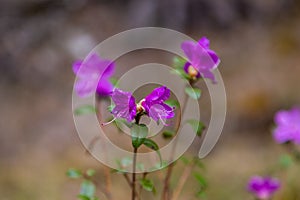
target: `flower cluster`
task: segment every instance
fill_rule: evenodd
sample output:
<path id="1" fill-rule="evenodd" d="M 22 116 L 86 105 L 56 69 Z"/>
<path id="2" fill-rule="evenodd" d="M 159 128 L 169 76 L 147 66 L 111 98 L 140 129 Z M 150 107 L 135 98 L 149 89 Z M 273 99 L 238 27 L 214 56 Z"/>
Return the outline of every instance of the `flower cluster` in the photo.
<path id="1" fill-rule="evenodd" d="M 74 61 L 73 66 L 73 71 L 79 79 L 75 85 L 75 90 L 80 97 L 85 97 L 89 96 L 93 94 L 95 87 L 96 89 L 96 93 L 100 96 L 106 96 L 110 95 L 114 88 L 109 78 L 113 75 L 114 71 L 114 65 L 113 61 L 101 59 L 97 54 L 91 54 L 84 63 L 83 60 Z"/>
<path id="2" fill-rule="evenodd" d="M 247 186 L 248 191 L 254 194 L 257 198 L 261 200 L 265 200 L 270 199 L 277 190 L 279 190 L 280 186 L 280 184 L 279 180 L 275 178 L 267 177 L 254 176 L 249 180 L 248 184 L 248 188 Z"/>
<path id="3" fill-rule="evenodd" d="M 160 120 L 166 125 L 164 122 L 164 119 L 169 119 L 174 117 L 174 109 L 164 102 L 170 97 L 170 91 L 167 87 L 163 86 L 155 89 L 148 95 L 138 103 L 135 103 L 135 99 L 130 92 L 126 92 L 119 89 L 115 89 L 111 96 L 115 106 L 112 111 L 115 118 L 123 118 L 130 122 L 138 116 L 147 115 L 157 122 Z"/>
<path id="4" fill-rule="evenodd" d="M 217 68 L 218 64 L 220 63 L 220 59 L 214 51 L 210 49 L 209 44 L 210 46 L 210 42 L 206 37 L 202 37 L 197 43 L 192 41 L 186 41 L 182 43 L 181 47 L 188 59 L 188 60 L 184 65 L 184 70 L 189 77 L 193 80 L 195 80 L 201 77 L 210 79 L 214 82 L 215 82 L 215 78 L 213 73 L 212 72 L 213 69 Z"/>
<path id="5" fill-rule="evenodd" d="M 276 124 L 276 127 L 273 132 L 273 136 L 276 141 L 281 144 L 284 143 L 288 142 L 292 142 L 296 144 L 300 144 L 300 109 L 298 108 L 293 108 L 290 110 L 282 110 L 277 112 L 275 116 L 274 120 Z"/>

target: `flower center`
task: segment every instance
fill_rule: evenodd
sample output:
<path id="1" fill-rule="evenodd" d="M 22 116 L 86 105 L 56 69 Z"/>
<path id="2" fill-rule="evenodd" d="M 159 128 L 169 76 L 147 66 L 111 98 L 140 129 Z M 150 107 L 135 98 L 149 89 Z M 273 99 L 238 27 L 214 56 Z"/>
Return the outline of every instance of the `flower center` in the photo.
<path id="1" fill-rule="evenodd" d="M 142 105 L 142 104 L 145 100 L 146 99 L 142 99 L 136 106 L 137 113 L 141 113 L 145 111 L 145 109 Z"/>
<path id="2" fill-rule="evenodd" d="M 189 75 L 193 78 L 197 76 L 198 72 L 194 67 L 190 65 L 188 68 L 188 70 L 187 70 Z"/>

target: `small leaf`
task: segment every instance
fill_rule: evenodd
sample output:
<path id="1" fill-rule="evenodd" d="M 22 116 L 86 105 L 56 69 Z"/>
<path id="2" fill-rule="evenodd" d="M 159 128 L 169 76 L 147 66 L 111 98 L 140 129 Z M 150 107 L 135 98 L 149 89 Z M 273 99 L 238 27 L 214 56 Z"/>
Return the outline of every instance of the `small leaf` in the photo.
<path id="1" fill-rule="evenodd" d="M 82 172 L 81 171 L 77 169 L 72 168 L 68 170 L 66 174 L 69 178 L 74 178 L 74 179 L 82 177 Z"/>
<path id="2" fill-rule="evenodd" d="M 201 168 L 199 169 L 204 169 L 205 171 L 205 166 L 203 162 L 201 160 L 197 159 L 195 161 L 197 167 Z"/>
<path id="3" fill-rule="evenodd" d="M 133 124 L 133 127 L 131 128 L 132 144 L 134 148 L 138 148 L 139 146 L 143 144 L 144 141 L 148 134 L 148 129 L 146 125 L 142 124 Z"/>
<path id="4" fill-rule="evenodd" d="M 279 159 L 279 163 L 282 168 L 287 168 L 293 164 L 293 160 L 291 156 L 284 154 L 286 155 L 281 155 Z"/>
<path id="5" fill-rule="evenodd" d="M 80 191 L 80 195 L 82 195 L 90 198 L 91 200 L 94 196 L 95 192 L 95 185 L 90 181 L 88 180 L 84 180 L 86 181 L 82 182 Z"/>
<path id="6" fill-rule="evenodd" d="M 193 119 L 190 119 L 186 121 L 187 123 L 191 125 L 195 133 L 199 136 L 201 136 L 206 127 L 205 126 L 203 123 L 197 120 Z"/>
<path id="7" fill-rule="evenodd" d="M 196 197 L 200 199 L 206 199 L 207 198 L 206 193 L 202 190 L 201 190 L 196 193 Z"/>
<path id="8" fill-rule="evenodd" d="M 114 87 L 118 87 L 118 79 L 112 77 L 111 79 L 110 77 L 110 82 L 112 83 Z"/>
<path id="9" fill-rule="evenodd" d="M 88 169 L 86 172 L 87 176 L 91 177 L 95 175 L 96 171 L 92 169 Z"/>
<path id="10" fill-rule="evenodd" d="M 125 157 L 121 159 L 121 164 L 120 162 L 121 166 L 121 167 L 125 168 L 131 165 L 132 165 L 133 161 L 132 162 L 132 158 L 128 157 Z"/>
<path id="11" fill-rule="evenodd" d="M 190 163 L 190 161 L 187 157 L 183 156 L 180 157 L 180 158 L 182 162 L 186 165 Z"/>
<path id="12" fill-rule="evenodd" d="M 173 61 L 174 65 L 175 68 L 178 69 L 183 69 L 184 66 L 186 62 L 186 60 L 180 57 L 174 57 Z"/>
<path id="13" fill-rule="evenodd" d="M 74 110 L 74 114 L 77 115 L 89 114 L 93 114 L 96 113 L 96 108 L 94 106 L 90 105 L 83 105 L 79 107 Z"/>
<path id="14" fill-rule="evenodd" d="M 78 197 L 78 199 L 83 200 L 91 200 L 91 198 L 87 196 L 80 194 L 76 197 Z"/>
<path id="15" fill-rule="evenodd" d="M 141 179 L 140 182 L 140 184 L 144 190 L 151 192 L 153 192 L 155 195 L 156 191 L 153 181 L 149 179 Z"/>
<path id="16" fill-rule="evenodd" d="M 143 163 L 137 163 L 137 166 L 136 164 L 137 169 L 139 169 L 141 171 L 145 171 L 145 167 Z"/>
<path id="17" fill-rule="evenodd" d="M 188 74 L 182 69 L 176 68 L 178 69 L 172 69 L 171 72 L 172 73 L 177 75 L 184 79 L 189 80 L 190 78 Z"/>
<path id="18" fill-rule="evenodd" d="M 144 145 L 153 150 L 156 151 L 159 157 L 160 163 L 161 168 L 163 164 L 162 162 L 162 158 L 159 150 L 159 147 L 153 140 L 146 138 L 145 139 L 143 143 Z"/>
<path id="19" fill-rule="evenodd" d="M 112 104 L 108 106 L 107 109 L 109 112 L 113 112 L 112 111 L 115 106 L 115 105 Z"/>
<path id="20" fill-rule="evenodd" d="M 170 130 L 167 130 L 163 132 L 162 135 L 165 139 L 168 139 L 173 137 L 176 133 L 175 132 Z"/>
<path id="21" fill-rule="evenodd" d="M 201 188 L 205 189 L 207 186 L 208 185 L 206 179 L 199 173 L 194 173 L 194 176 Z"/>
<path id="22" fill-rule="evenodd" d="M 196 100 L 200 98 L 201 94 L 201 90 L 198 88 L 186 87 L 185 90 L 186 94 L 190 96 L 191 98 L 196 99 Z"/>
<path id="23" fill-rule="evenodd" d="M 176 100 L 172 99 L 169 99 L 164 102 L 171 107 L 174 107 L 179 108 L 180 107 L 180 103 Z"/>

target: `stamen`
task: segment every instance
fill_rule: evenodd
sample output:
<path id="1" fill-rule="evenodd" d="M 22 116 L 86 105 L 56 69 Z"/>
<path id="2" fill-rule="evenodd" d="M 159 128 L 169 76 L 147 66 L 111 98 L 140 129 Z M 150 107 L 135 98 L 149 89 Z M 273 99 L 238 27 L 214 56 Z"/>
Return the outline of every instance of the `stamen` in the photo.
<path id="1" fill-rule="evenodd" d="M 101 123 L 101 126 L 105 126 L 110 124 L 116 120 L 116 118 L 114 118 L 110 121 L 105 123 Z"/>

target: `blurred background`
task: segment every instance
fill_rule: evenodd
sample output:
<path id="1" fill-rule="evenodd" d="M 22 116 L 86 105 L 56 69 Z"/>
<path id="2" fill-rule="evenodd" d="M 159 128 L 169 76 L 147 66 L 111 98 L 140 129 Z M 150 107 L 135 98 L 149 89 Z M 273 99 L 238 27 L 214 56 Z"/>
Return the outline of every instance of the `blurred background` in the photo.
<path id="1" fill-rule="evenodd" d="M 14 200 L 29 199 L 34 200 L 75 199 L 79 188 L 79 182 L 69 180 L 65 175 L 65 171 L 70 167 L 85 169 L 90 167 L 102 170 L 102 165 L 86 154 L 75 130 L 72 115 L 71 97 L 74 77 L 71 67 L 74 60 L 83 58 L 97 44 L 110 36 L 131 28 L 146 26 L 160 26 L 180 31 L 196 39 L 206 35 L 211 41 L 211 48 L 217 52 L 221 59 L 219 67 L 225 83 L 228 100 L 228 113 L 223 133 L 217 145 L 211 154 L 202 161 L 207 165 L 205 175 L 209 181 L 207 199 L 252 199 L 245 189 L 248 178 L 254 174 L 264 174 L 268 168 L 277 162 L 278 155 L 284 153 L 283 149 L 273 141 L 271 131 L 274 112 L 280 109 L 287 109 L 300 103 L 299 83 L 300 63 L 300 0 L 209 0 L 78 0 L 0 0 L 0 104 L 1 108 L 0 123 L 1 130 L 0 141 L 0 192 L 2 200 Z M 113 175 L 115 199 L 124 199 L 124 194 L 130 195 L 125 180 Z M 193 198 L 193 182 L 189 181 L 182 195 L 182 199 Z M 123 59 L 125 69 L 129 69 L 134 62 L 130 59 Z M 300 178 L 300 172 L 298 168 L 290 172 L 289 176 Z M 143 53 L 137 59 L 147 62 L 147 53 Z M 277 199 L 287 199 L 284 192 L 279 192 Z M 300 195 L 295 193 L 290 199 L 300 199 Z M 159 54 L 153 53 L 151 58 L 156 57 L 159 61 Z M 207 93 L 203 93 L 204 99 L 209 98 Z"/>

